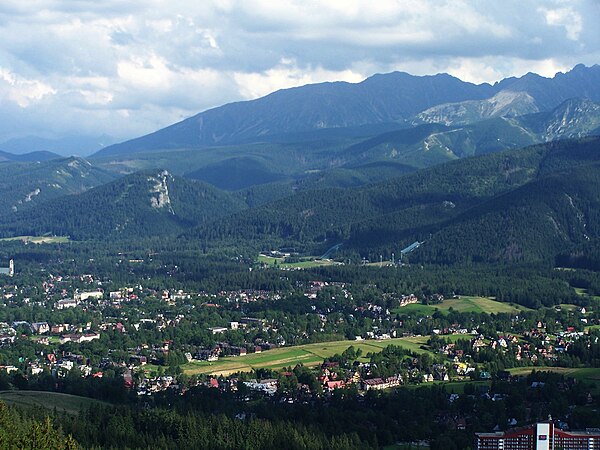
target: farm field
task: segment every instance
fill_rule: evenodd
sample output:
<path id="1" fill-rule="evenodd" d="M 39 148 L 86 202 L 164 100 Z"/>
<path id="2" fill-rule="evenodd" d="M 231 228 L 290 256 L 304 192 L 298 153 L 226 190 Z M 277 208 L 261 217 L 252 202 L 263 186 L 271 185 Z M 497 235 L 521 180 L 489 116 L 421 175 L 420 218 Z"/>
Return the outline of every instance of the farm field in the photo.
<path id="1" fill-rule="evenodd" d="M 15 241 L 19 240 L 25 243 L 43 244 L 44 243 L 67 243 L 70 241 L 69 237 L 63 236 L 18 236 L 16 237 L 4 238 L 0 239 L 0 241 Z"/>
<path id="2" fill-rule="evenodd" d="M 23 407 L 55 409 L 60 412 L 64 412 L 68 414 L 77 415 L 81 411 L 99 405 L 108 405 L 108 403 L 89 398 L 60 393 L 39 391 L 0 391 L 0 400 L 10 405 L 14 405 Z"/>
<path id="3" fill-rule="evenodd" d="M 285 258 L 279 258 L 262 255 L 258 255 L 258 262 L 266 264 L 270 266 L 275 266 L 277 263 L 277 267 L 284 269 L 295 269 L 310 268 L 314 267 L 334 265 L 340 263 L 330 260 L 323 260 L 315 259 L 318 257 L 305 257 L 302 261 L 291 263 L 287 263 L 283 262 Z"/>
<path id="4" fill-rule="evenodd" d="M 448 313 L 451 307 L 455 311 L 459 312 L 492 313 L 512 313 L 530 310 L 529 308 L 519 305 L 496 301 L 492 298 L 473 296 L 461 296 L 457 298 L 446 299 L 441 304 L 432 305 L 412 304 L 394 309 L 393 312 L 403 314 L 417 314 L 430 315 L 437 311 L 444 313 Z"/>
<path id="5" fill-rule="evenodd" d="M 315 366 L 321 363 L 324 359 L 337 353 L 340 354 L 350 346 L 362 351 L 362 360 L 367 361 L 366 354 L 379 352 L 389 345 L 397 345 L 417 353 L 423 353 L 429 351 L 423 348 L 430 336 L 417 336 L 382 340 L 370 340 L 358 341 L 352 340 L 307 344 L 298 346 L 278 348 L 260 353 L 255 353 L 237 357 L 226 357 L 214 362 L 191 362 L 181 366 L 187 375 L 200 374 L 227 375 L 240 371 L 249 371 L 260 368 L 277 369 L 302 363 L 306 366 Z M 469 335 L 452 335 L 443 337 L 452 340 L 463 339 L 469 339 Z"/>

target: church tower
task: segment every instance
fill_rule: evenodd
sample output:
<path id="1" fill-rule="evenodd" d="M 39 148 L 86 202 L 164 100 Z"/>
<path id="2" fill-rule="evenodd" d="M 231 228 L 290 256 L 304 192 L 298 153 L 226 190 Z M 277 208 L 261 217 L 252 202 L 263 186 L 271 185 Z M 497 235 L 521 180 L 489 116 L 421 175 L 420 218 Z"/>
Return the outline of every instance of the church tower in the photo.
<path id="1" fill-rule="evenodd" d="M 8 275 L 11 277 L 15 276 L 14 275 L 14 263 L 13 259 L 10 259 L 9 264 L 9 270 Z"/>

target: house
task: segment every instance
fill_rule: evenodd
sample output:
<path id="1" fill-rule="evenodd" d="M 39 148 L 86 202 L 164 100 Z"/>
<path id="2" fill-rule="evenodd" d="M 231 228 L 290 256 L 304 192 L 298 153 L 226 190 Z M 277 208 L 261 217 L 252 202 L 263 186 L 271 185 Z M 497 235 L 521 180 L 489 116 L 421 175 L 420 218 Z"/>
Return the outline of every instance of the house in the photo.
<path id="1" fill-rule="evenodd" d="M 216 348 L 218 349 L 209 350 L 207 349 L 198 351 L 196 357 L 198 360 L 202 360 L 212 362 L 217 361 L 219 356 L 220 350 L 220 349 Z"/>
<path id="2" fill-rule="evenodd" d="M 31 324 L 32 331 L 37 334 L 44 334 L 49 332 L 50 328 L 47 322 L 36 322 Z"/>
<path id="3" fill-rule="evenodd" d="M 146 356 L 138 355 L 133 355 L 129 357 L 130 364 L 139 365 L 143 365 L 147 364 L 147 358 Z"/>
<path id="4" fill-rule="evenodd" d="M 233 346 L 231 347 L 230 348 L 231 354 L 234 356 L 245 356 L 247 353 L 247 349 L 244 347 L 239 347 Z"/>
<path id="5" fill-rule="evenodd" d="M 74 334 L 68 334 L 60 336 L 60 343 L 63 344 L 67 342 L 74 342 L 78 343 L 89 342 L 96 339 L 100 339 L 100 333 L 87 333 L 85 334 L 78 333 Z"/>
<path id="6" fill-rule="evenodd" d="M 56 309 L 62 310 L 63 309 L 72 308 L 77 307 L 78 303 L 78 301 L 74 299 L 63 299 L 58 301 L 55 305 Z"/>
<path id="7" fill-rule="evenodd" d="M 64 332 L 66 330 L 67 326 L 64 324 L 56 324 L 58 325 L 53 325 L 50 330 L 52 334 L 60 334 Z"/>
<path id="8" fill-rule="evenodd" d="M 0 345 L 9 344 L 10 344 L 14 343 L 16 336 L 13 334 L 4 334 L 0 335 Z"/>
<path id="9" fill-rule="evenodd" d="M 14 275 L 14 262 L 11 258 L 11 260 L 9 260 L 9 266 L 0 268 L 0 275 L 8 275 L 9 277 L 13 277 Z"/>
<path id="10" fill-rule="evenodd" d="M 273 395 L 277 392 L 278 383 L 276 379 L 265 379 L 260 381 L 254 380 L 245 381 L 244 384 L 251 389 L 261 391 L 269 395 Z"/>
<path id="11" fill-rule="evenodd" d="M 343 388 L 345 387 L 345 382 L 342 380 L 337 380 L 333 381 L 327 381 L 324 386 L 327 390 L 332 391 L 336 389 Z"/>
<path id="12" fill-rule="evenodd" d="M 253 326 L 262 326 L 266 322 L 265 319 L 253 318 L 248 317 L 245 317 L 241 318 L 239 323 L 241 324 Z"/>
<path id="13" fill-rule="evenodd" d="M 134 383 L 133 376 L 131 370 L 127 370 L 123 375 L 124 384 L 125 388 L 130 389 L 134 387 Z"/>
<path id="14" fill-rule="evenodd" d="M 75 298 L 81 300 L 79 301 L 84 301 L 90 298 L 99 299 L 103 298 L 103 292 L 101 291 L 93 291 L 89 292 L 83 292 L 75 295 Z"/>
<path id="15" fill-rule="evenodd" d="M 381 390 L 399 386 L 402 382 L 402 378 L 399 374 L 395 376 L 389 377 L 384 379 L 380 378 L 375 378 L 363 380 L 362 385 L 363 390 Z"/>
<path id="16" fill-rule="evenodd" d="M 228 329 L 224 327 L 209 327 L 208 330 L 214 335 L 226 332 Z"/>

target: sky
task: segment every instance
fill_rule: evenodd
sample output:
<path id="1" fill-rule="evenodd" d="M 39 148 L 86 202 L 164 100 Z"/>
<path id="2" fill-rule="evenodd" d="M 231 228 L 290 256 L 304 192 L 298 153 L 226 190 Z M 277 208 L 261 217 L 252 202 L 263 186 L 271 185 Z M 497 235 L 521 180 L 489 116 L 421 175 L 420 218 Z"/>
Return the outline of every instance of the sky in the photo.
<path id="1" fill-rule="evenodd" d="M 326 81 L 359 82 L 372 74 L 399 71 L 422 75 L 445 72 L 474 83 L 490 82 L 531 72 L 550 77 L 581 63 L 591 66 L 600 62 L 600 0 L 328 0 L 204 0 L 200 1 L 180 0 L 1 0 L 0 5 L 0 142 L 27 135 L 55 138 L 73 135 L 110 135 L 122 140 L 146 134 L 205 110 L 230 102 L 256 98 L 282 88 Z"/>

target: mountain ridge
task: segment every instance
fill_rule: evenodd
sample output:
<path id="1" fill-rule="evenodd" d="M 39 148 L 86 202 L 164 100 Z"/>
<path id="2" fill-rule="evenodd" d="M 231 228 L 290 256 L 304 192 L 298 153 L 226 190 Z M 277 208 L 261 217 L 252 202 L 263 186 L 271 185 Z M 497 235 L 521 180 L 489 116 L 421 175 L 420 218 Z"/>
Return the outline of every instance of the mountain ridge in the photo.
<path id="1" fill-rule="evenodd" d="M 401 72 L 374 75 L 358 83 L 335 82 L 314 84 L 280 90 L 255 100 L 231 103 L 205 111 L 175 124 L 147 135 L 105 148 L 96 153 L 93 157 L 103 157 L 134 153 L 142 151 L 194 148 L 254 141 L 258 142 L 265 136 L 330 128 L 338 128 L 376 123 L 409 121 L 412 117 L 429 108 L 443 104 L 487 99 L 505 90 L 527 93 L 536 102 L 538 111 L 551 109 L 569 98 L 584 97 L 600 102 L 600 66 L 587 67 L 578 65 L 569 72 L 548 78 L 528 74 L 522 77 L 503 80 L 493 85 L 487 83 L 476 85 L 445 74 L 420 77 Z"/>

